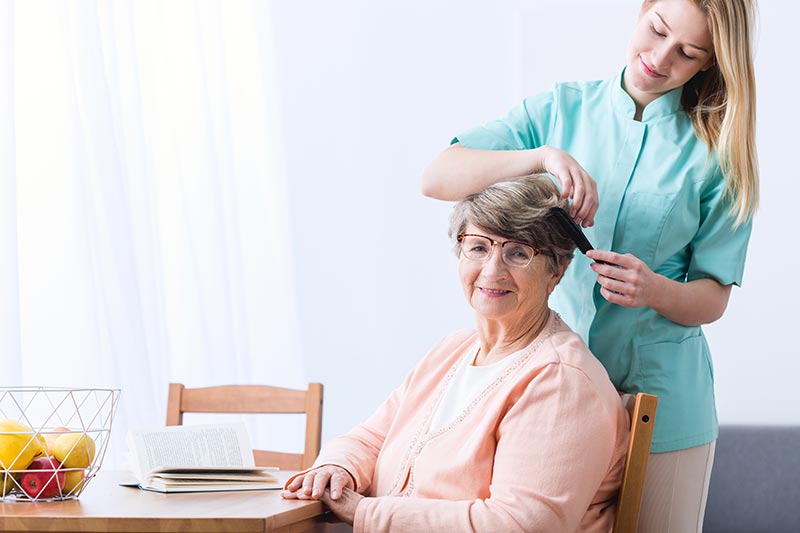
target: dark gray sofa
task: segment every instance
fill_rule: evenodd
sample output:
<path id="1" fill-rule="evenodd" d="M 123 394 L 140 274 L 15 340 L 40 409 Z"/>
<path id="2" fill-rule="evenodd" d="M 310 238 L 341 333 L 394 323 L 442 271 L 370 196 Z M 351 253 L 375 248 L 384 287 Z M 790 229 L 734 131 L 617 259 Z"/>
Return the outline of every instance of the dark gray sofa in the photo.
<path id="1" fill-rule="evenodd" d="M 800 533 L 800 426 L 721 426 L 717 442 L 704 523 L 704 533 L 785 533 Z"/>

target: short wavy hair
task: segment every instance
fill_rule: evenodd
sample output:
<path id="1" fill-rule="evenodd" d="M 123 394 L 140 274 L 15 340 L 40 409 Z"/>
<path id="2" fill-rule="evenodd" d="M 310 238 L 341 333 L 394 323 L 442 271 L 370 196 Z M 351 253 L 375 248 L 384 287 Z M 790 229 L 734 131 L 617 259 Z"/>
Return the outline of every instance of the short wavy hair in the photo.
<path id="1" fill-rule="evenodd" d="M 457 256 L 462 248 L 457 236 L 465 232 L 467 225 L 471 224 L 489 233 L 510 240 L 522 242 L 543 250 L 549 271 L 557 275 L 563 273 L 574 255 L 575 243 L 549 212 L 550 208 L 557 206 L 569 210 L 568 200 L 560 198 L 560 192 L 550 177 L 543 174 L 535 174 L 497 183 L 482 191 L 468 196 L 456 203 L 451 214 L 448 234 L 453 244 Z"/>

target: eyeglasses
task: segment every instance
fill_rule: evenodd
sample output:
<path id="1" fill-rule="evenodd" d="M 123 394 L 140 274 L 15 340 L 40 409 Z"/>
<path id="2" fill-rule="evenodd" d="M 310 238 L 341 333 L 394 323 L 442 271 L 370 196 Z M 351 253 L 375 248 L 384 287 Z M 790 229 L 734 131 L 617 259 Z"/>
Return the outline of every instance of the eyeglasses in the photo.
<path id="1" fill-rule="evenodd" d="M 511 267 L 518 268 L 523 268 L 528 266 L 534 257 L 544 252 L 543 250 L 517 241 L 495 241 L 483 235 L 462 233 L 456 238 L 461 245 L 461 251 L 466 259 L 475 261 L 486 262 L 491 258 L 493 251 L 495 245 L 500 245 L 502 252 L 502 258 L 505 264 Z"/>

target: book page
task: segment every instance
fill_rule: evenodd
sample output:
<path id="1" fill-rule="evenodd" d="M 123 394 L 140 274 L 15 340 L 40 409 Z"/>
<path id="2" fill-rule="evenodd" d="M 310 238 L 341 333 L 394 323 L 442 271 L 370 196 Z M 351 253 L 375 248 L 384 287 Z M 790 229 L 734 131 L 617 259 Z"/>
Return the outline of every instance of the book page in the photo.
<path id="1" fill-rule="evenodd" d="M 240 474 L 235 472 L 221 471 L 215 471 L 215 473 L 201 473 L 191 470 L 175 473 L 166 473 L 157 471 L 151 474 L 149 480 L 158 479 L 164 480 L 199 481 L 213 481 L 217 482 L 226 481 L 253 482 L 276 482 L 277 478 L 265 472 L 254 471 Z"/>
<path id="2" fill-rule="evenodd" d="M 279 482 L 248 483 L 237 483 L 225 482 L 221 483 L 171 482 L 167 483 L 161 480 L 156 480 L 152 484 L 140 487 L 145 490 L 168 493 L 193 492 L 209 492 L 232 491 L 257 490 L 278 490 L 283 487 Z"/>
<path id="3" fill-rule="evenodd" d="M 255 466 L 248 435 L 244 423 L 235 423 L 187 426 L 176 426 L 155 430 L 130 430 L 128 437 L 134 469 L 140 481 L 145 478 L 147 473 L 158 467 L 189 467 L 193 466 L 253 468 Z"/>

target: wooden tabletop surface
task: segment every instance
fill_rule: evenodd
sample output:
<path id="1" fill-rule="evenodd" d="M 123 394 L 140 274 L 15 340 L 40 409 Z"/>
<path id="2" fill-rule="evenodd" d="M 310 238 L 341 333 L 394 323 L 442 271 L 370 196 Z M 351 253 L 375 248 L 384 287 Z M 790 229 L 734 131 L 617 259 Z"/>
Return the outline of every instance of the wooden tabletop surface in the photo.
<path id="1" fill-rule="evenodd" d="M 51 502 L 30 502 L 22 501 L 0 502 L 0 531 L 83 532 L 131 533 L 180 532 L 194 533 L 235 532 L 244 533 L 270 531 L 297 532 L 309 530 L 324 510 L 320 501 L 292 501 L 281 499 L 279 490 L 269 490 L 176 494 L 163 494 L 117 485 L 121 481 L 129 480 L 129 476 L 124 472 L 102 471 L 87 486 L 78 500 Z M 290 473 L 278 472 L 279 477 L 286 478 Z"/>

